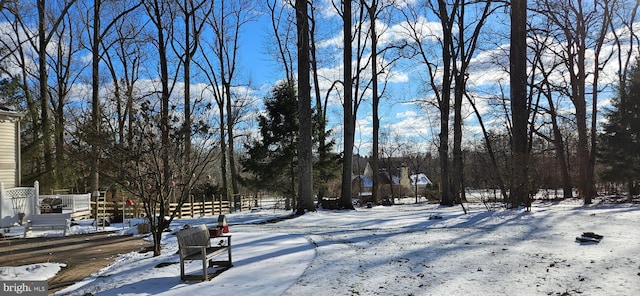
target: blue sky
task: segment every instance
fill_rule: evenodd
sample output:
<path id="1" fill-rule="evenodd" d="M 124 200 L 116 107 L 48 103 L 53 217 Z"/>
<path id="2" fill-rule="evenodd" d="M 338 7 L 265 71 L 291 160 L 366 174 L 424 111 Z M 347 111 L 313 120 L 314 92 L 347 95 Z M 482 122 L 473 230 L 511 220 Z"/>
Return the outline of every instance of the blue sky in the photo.
<path id="1" fill-rule="evenodd" d="M 429 90 L 426 66 L 415 59 L 402 59 L 384 73 L 391 75 L 387 90 L 381 100 L 380 113 L 382 132 L 389 136 L 382 138 L 396 146 L 403 144 L 408 151 L 435 152 L 436 137 L 438 133 L 439 115 L 433 104 L 433 92 Z M 508 22 L 504 20 L 506 11 L 498 10 L 498 16 L 490 22 L 480 43 L 469 70 L 469 91 L 476 101 L 481 112 L 493 129 L 505 130 L 505 117 L 499 106 L 492 105 L 497 100 L 489 101 L 487 97 L 501 95 L 501 90 L 508 93 L 508 76 L 504 69 L 508 62 Z M 270 42 L 271 29 L 269 16 L 262 14 L 256 21 L 247 23 L 242 28 L 237 78 L 240 86 L 250 81 L 253 89 L 254 100 L 259 103 L 267 92 L 283 75 L 264 47 Z M 331 81 L 342 78 L 342 28 L 341 21 L 328 0 L 318 0 L 316 15 L 320 24 L 317 37 L 320 60 L 321 87 L 325 92 Z M 355 153 L 368 154 L 371 146 L 371 102 L 367 99 L 362 103 L 358 114 Z M 426 13 L 412 23 L 424 31 L 423 42 L 431 49 L 430 60 L 439 63 L 437 38 L 442 34 L 438 20 L 432 15 Z M 406 28 L 409 23 L 395 14 L 393 20 L 387 23 L 379 22 L 376 27 L 381 34 L 379 41 L 380 48 L 393 41 L 406 40 Z M 334 130 L 338 150 L 342 150 L 342 107 L 339 97 L 333 95 L 330 101 L 328 125 Z M 475 117 L 468 105 L 463 106 L 465 122 L 465 141 L 473 142 L 479 134 Z M 603 86 L 614 81 L 617 68 L 614 60 L 605 66 L 601 81 Z M 87 92 L 88 86 L 78 81 L 77 93 Z M 604 48 L 606 53 L 614 52 L 613 43 L 609 41 Z M 562 82 L 566 73 L 557 72 L 552 78 Z M 561 107 L 569 115 L 572 111 L 572 105 L 564 103 Z M 601 95 L 600 103 L 606 106 L 609 93 Z M 550 47 L 560 48 L 560 43 L 550 39 Z M 385 65 L 392 57 L 380 60 L 380 65 Z M 594 56 L 588 52 L 588 67 Z M 86 100 L 88 96 L 80 94 L 80 100 Z M 151 61 L 147 67 L 152 68 L 157 66 Z M 413 0 L 406 0 L 400 3 L 413 3 Z M 154 77 L 145 77 L 149 83 Z M 148 83 L 141 88 L 151 87 Z M 550 62 L 554 57 L 548 56 Z"/>
<path id="2" fill-rule="evenodd" d="M 254 85 L 261 91 L 257 94 L 263 94 L 284 75 L 280 72 L 276 71 L 280 66 L 273 63 L 273 58 L 265 51 L 265 42 L 269 42 L 272 33 L 269 17 L 261 14 L 257 21 L 246 24 L 243 30 L 240 52 L 240 61 L 243 70 L 249 74 Z M 380 116 L 384 126 L 384 132 L 392 132 L 391 129 L 420 129 L 423 133 L 425 122 L 421 120 L 416 120 L 417 112 L 411 110 L 418 108 L 413 104 L 404 103 L 418 94 L 409 92 L 406 86 L 417 87 L 408 81 L 408 75 L 401 72 L 396 72 L 400 77 L 395 78 L 395 82 L 389 83 L 388 89 L 381 101 Z M 320 15 L 330 18 L 322 20 L 331 23 L 331 32 L 319 32 L 325 39 L 319 40 L 321 50 L 325 51 L 336 58 L 331 63 L 321 65 L 321 75 L 335 79 L 342 79 L 342 60 L 341 53 L 335 47 L 335 43 L 340 43 L 342 39 L 341 25 L 333 14 L 326 11 Z M 357 122 L 356 149 L 355 153 L 366 154 L 370 152 L 371 138 L 371 113 L 370 98 L 361 104 L 359 111 L 359 117 Z M 329 127 L 333 129 L 337 141 L 340 147 L 342 140 L 342 109 L 341 102 L 334 98 L 331 102 L 329 109 Z"/>
<path id="3" fill-rule="evenodd" d="M 406 142 L 410 149 L 417 149 L 423 152 L 435 152 L 433 133 L 437 134 L 438 117 L 431 109 L 430 113 L 415 102 L 430 95 L 424 89 L 425 82 L 423 66 L 417 65 L 412 61 L 405 60 L 396 64 L 379 108 L 382 132 L 387 134 L 390 140 Z M 242 36 L 241 57 L 240 61 L 244 70 L 251 74 L 252 83 L 264 92 L 283 76 L 273 70 L 277 68 L 272 59 L 265 51 L 265 43 L 270 39 L 271 29 L 268 16 L 262 15 L 257 21 L 245 25 Z M 342 58 L 340 50 L 342 39 L 342 30 L 340 21 L 331 8 L 322 8 L 317 15 L 322 16 L 323 28 L 319 33 L 319 49 L 325 53 L 320 57 L 326 62 L 321 65 L 321 76 L 331 78 L 321 83 L 327 85 L 330 79 L 342 79 Z M 354 153 L 366 154 L 370 153 L 372 127 L 370 99 L 366 99 L 360 106 L 356 128 L 355 148 Z M 330 107 L 328 125 L 332 127 L 339 147 L 342 142 L 342 107 L 339 101 L 334 98 Z M 389 26 L 379 23 L 378 30 L 384 34 L 379 38 L 382 47 L 387 42 L 401 38 L 401 22 L 396 22 Z M 440 29 L 438 23 L 430 19 L 423 19 L 423 26 L 437 33 Z"/>

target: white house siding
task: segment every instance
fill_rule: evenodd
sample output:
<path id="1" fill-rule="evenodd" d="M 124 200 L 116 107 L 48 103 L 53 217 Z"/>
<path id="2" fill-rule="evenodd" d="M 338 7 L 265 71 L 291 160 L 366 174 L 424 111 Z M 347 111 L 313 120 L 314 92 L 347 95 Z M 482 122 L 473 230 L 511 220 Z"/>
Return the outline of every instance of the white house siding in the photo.
<path id="1" fill-rule="evenodd" d="M 16 162 L 17 164 L 16 155 L 16 133 L 15 135 L 16 125 L 15 121 L 0 118 L 0 182 L 2 182 L 5 188 L 11 188 L 16 186 Z"/>

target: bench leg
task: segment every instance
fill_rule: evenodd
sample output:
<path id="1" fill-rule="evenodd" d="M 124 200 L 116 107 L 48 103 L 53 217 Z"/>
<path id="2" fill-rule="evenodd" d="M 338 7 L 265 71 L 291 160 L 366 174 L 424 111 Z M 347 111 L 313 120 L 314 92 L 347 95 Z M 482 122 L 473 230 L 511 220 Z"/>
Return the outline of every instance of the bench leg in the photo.
<path id="1" fill-rule="evenodd" d="M 228 236 L 227 239 L 228 240 L 227 243 L 228 257 L 229 267 L 231 267 L 233 266 L 232 262 L 231 245 L 231 236 Z"/>
<path id="2" fill-rule="evenodd" d="M 27 222 L 25 225 L 24 234 L 23 238 L 26 238 L 28 233 L 31 231 L 31 222 Z"/>
<path id="3" fill-rule="evenodd" d="M 70 231 L 71 222 L 70 220 L 66 220 L 65 226 L 63 234 L 64 237 L 65 235 L 65 238 Z"/>
<path id="4" fill-rule="evenodd" d="M 184 263 L 184 262 L 183 258 L 180 258 L 180 269 L 181 275 L 180 273 L 181 279 L 182 280 L 186 279 L 185 278 Z"/>
<path id="5" fill-rule="evenodd" d="M 207 261 L 208 260 L 204 259 L 202 260 L 203 276 L 202 280 L 205 281 L 206 281 L 208 276 L 207 273 Z"/>

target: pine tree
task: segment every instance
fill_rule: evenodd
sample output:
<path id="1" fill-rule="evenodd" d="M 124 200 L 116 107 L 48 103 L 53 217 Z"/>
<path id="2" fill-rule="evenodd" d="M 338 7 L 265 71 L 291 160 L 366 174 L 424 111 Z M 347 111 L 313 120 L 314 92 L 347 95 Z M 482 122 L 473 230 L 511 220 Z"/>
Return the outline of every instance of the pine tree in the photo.
<path id="1" fill-rule="evenodd" d="M 600 136 L 600 161 L 605 167 L 602 176 L 603 180 L 614 182 L 625 182 L 629 187 L 629 194 L 635 194 L 635 180 L 638 180 L 640 176 L 640 60 L 638 60 L 636 66 L 631 69 L 626 81 L 621 81 L 618 93 L 618 97 L 613 99 L 611 108 L 606 114 L 607 120 L 603 127 L 603 132 Z"/>
<path id="2" fill-rule="evenodd" d="M 254 178 L 243 180 L 247 186 L 285 194 L 287 210 L 291 207 L 290 201 L 295 199 L 296 193 L 295 187 L 297 174 L 297 149 L 299 120 L 297 110 L 297 98 L 294 82 L 286 81 L 275 86 L 269 96 L 265 98 L 266 114 L 258 116 L 258 121 L 261 138 L 254 141 L 247 146 L 247 158 L 241 161 L 245 172 L 251 172 Z"/>

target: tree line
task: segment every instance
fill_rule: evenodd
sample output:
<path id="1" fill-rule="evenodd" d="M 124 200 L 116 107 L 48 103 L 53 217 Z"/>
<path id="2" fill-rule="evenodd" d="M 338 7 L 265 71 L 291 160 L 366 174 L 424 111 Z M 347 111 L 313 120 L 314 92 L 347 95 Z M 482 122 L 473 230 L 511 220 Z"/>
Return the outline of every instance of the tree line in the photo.
<path id="1" fill-rule="evenodd" d="M 149 216 L 174 216 L 161 206 L 170 200 L 185 202 L 196 186 L 232 199 L 244 190 L 272 189 L 290 195 L 299 214 L 316 209 L 312 198 L 329 194 L 329 184 L 340 183 L 340 208 L 353 208 L 352 174 L 357 173 L 354 161 L 358 148 L 355 137 L 357 121 L 364 118 L 372 120 L 370 163 L 374 172 L 385 168 L 385 160 L 400 153 L 409 161 L 433 156 L 441 203 L 450 206 L 465 200 L 465 187 L 483 183 L 499 189 L 508 207 L 529 206 L 532 193 L 543 183 L 536 167 L 544 160 L 552 163 L 565 197 L 573 197 L 574 186 L 586 204 L 596 195 L 595 184 L 601 180 L 632 182 L 629 177 L 608 173 L 609 179 L 597 175 L 599 146 L 614 143 L 599 139 L 602 100 L 618 96 L 612 107 L 623 110 L 632 96 L 631 75 L 639 41 L 634 29 L 639 2 L 628 0 L 567 0 L 491 1 L 445 0 L 415 1 L 403 0 L 317 1 L 165 0 L 123 1 L 83 0 L 45 1 L 4 1 L 0 2 L 2 34 L 0 38 L 1 104 L 25 113 L 22 135 L 22 179 L 26 185 L 38 179 L 44 190 L 64 188 L 93 192 L 114 188 L 145 198 Z M 378 109 L 383 102 L 411 103 L 415 111 L 428 115 L 430 134 L 395 135 L 385 126 Z M 252 84 L 239 53 L 244 45 L 272 55 L 276 81 L 267 95 Z M 247 26 L 261 18 L 267 20 L 268 41 L 263 44 L 241 44 Z M 277 107 L 297 119 L 279 126 L 293 129 L 286 135 L 269 134 L 268 128 L 277 126 Z M 393 89 L 394 83 L 403 72 L 412 72 L 416 87 L 406 94 Z M 288 182 L 286 186 L 271 186 L 263 173 L 276 168 Z M 294 150 L 278 151 L 270 136 L 294 144 Z M 327 125 L 330 115 L 337 112 L 342 117 L 337 132 Z M 373 200 L 380 201 L 381 179 L 374 173 Z M 476 172 L 480 163 L 491 180 L 481 181 Z M 159 218 L 153 228 L 162 230 L 171 222 Z M 263 97 L 268 113 L 259 113 Z"/>

